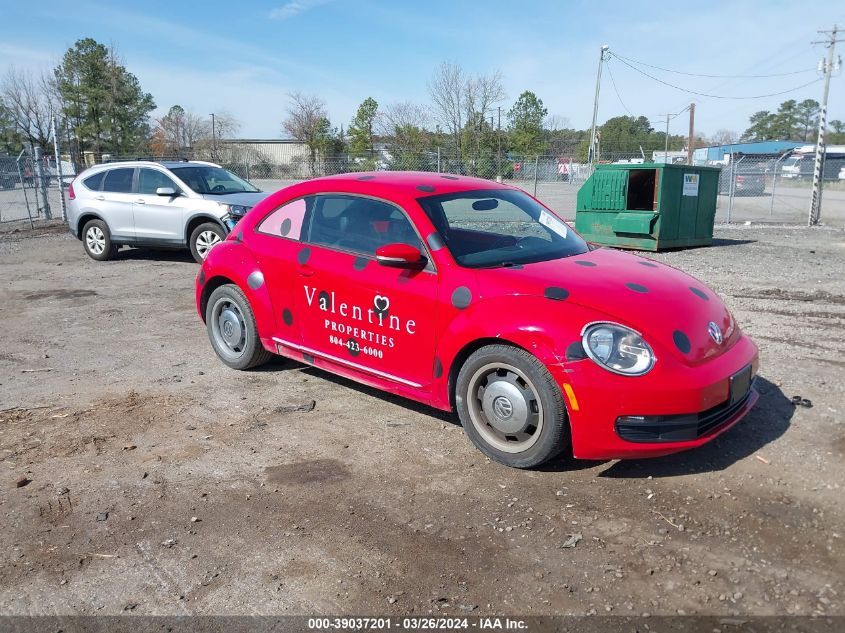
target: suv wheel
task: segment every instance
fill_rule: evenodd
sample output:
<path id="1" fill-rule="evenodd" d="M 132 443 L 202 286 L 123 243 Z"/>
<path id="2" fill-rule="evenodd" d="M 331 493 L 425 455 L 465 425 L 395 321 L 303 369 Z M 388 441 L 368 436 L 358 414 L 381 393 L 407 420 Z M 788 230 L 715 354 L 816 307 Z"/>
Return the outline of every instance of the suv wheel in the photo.
<path id="1" fill-rule="evenodd" d="M 222 228 L 214 222 L 207 222 L 196 227 L 192 232 L 189 240 L 191 252 L 195 260 L 199 263 L 203 262 L 212 248 L 219 243 L 225 238 L 225 234 Z"/>
<path id="2" fill-rule="evenodd" d="M 99 261 L 104 261 L 109 259 L 116 254 L 118 247 L 111 242 L 110 232 L 106 223 L 98 219 L 94 219 L 86 223 L 83 229 L 82 236 L 83 245 L 86 253 L 93 259 Z"/>
<path id="3" fill-rule="evenodd" d="M 537 466 L 561 453 L 569 446 L 570 438 L 566 412 L 561 392 L 546 368 L 536 357 L 522 349 L 504 345 L 491 345 L 479 349 L 468 358 L 458 374 L 455 391 L 458 414 L 467 435 L 482 452 L 494 460 L 511 467 L 526 468 Z"/>

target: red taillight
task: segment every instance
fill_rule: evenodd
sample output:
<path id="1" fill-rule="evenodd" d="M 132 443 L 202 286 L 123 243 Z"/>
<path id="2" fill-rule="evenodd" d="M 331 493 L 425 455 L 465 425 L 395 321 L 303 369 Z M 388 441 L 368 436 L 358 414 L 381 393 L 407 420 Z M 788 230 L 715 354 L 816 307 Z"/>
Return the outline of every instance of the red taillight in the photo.
<path id="1" fill-rule="evenodd" d="M 73 182 L 71 182 L 68 188 L 68 196 L 70 200 L 74 200 L 75 198 L 75 194 L 73 186 Z"/>

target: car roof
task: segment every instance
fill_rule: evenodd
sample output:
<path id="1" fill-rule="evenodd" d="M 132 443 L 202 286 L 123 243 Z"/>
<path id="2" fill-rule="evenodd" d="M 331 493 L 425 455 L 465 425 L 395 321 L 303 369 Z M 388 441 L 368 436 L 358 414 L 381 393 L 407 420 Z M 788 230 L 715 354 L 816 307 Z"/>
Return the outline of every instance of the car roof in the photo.
<path id="1" fill-rule="evenodd" d="M 136 160 L 130 160 L 112 161 L 96 165 L 93 167 L 102 168 L 129 167 L 150 166 L 157 166 L 169 169 L 189 166 L 202 165 L 206 166 L 219 167 L 217 164 L 205 161 L 194 160 L 190 161 L 164 160 L 153 160 L 140 159 Z"/>
<path id="2" fill-rule="evenodd" d="M 389 190 L 393 193 L 405 194 L 416 198 L 423 194 L 436 194 L 485 189 L 512 189 L 513 187 L 493 181 L 475 177 L 433 172 L 407 171 L 375 171 L 373 172 L 356 172 L 320 177 L 306 182 L 318 185 L 321 189 L 347 185 L 352 183 L 367 184 L 377 188 Z"/>

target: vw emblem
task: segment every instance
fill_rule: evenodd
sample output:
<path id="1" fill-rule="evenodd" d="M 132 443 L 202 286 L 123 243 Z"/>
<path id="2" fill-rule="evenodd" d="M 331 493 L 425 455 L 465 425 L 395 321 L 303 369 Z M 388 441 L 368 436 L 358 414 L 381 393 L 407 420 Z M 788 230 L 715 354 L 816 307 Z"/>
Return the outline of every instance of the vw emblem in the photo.
<path id="1" fill-rule="evenodd" d="M 723 341 L 723 335 L 721 330 L 715 322 L 711 321 L 708 325 L 708 332 L 710 336 L 717 345 L 721 345 Z"/>
<path id="2" fill-rule="evenodd" d="M 501 419 L 505 420 L 511 417 L 513 413 L 513 405 L 507 398 L 500 396 L 495 399 L 493 403 L 493 408 L 496 415 Z"/>

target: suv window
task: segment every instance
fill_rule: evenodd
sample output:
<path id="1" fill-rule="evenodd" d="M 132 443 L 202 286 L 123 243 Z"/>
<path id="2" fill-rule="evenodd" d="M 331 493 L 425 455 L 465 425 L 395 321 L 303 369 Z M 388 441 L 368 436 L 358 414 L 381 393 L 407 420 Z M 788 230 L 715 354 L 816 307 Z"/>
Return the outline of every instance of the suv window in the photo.
<path id="1" fill-rule="evenodd" d="M 132 193 L 132 184 L 134 168 L 119 168 L 107 171 L 103 184 L 103 191 L 109 192 Z"/>
<path id="2" fill-rule="evenodd" d="M 158 188 L 167 187 L 174 189 L 177 193 L 181 190 L 173 181 L 173 180 L 163 173 L 157 170 L 146 168 L 139 168 L 139 174 L 138 193 L 141 194 L 155 195 Z"/>
<path id="3" fill-rule="evenodd" d="M 408 219 L 400 209 L 390 204 L 373 199 L 348 195 L 317 195 L 314 200 L 307 232 L 308 242 L 369 255 L 374 255 L 377 248 L 390 243 L 402 243 L 411 245 L 423 251 L 422 245 L 416 232 Z"/>
<path id="4" fill-rule="evenodd" d="M 99 191 L 106 171 L 102 171 L 83 180 L 83 183 L 88 190 Z"/>

